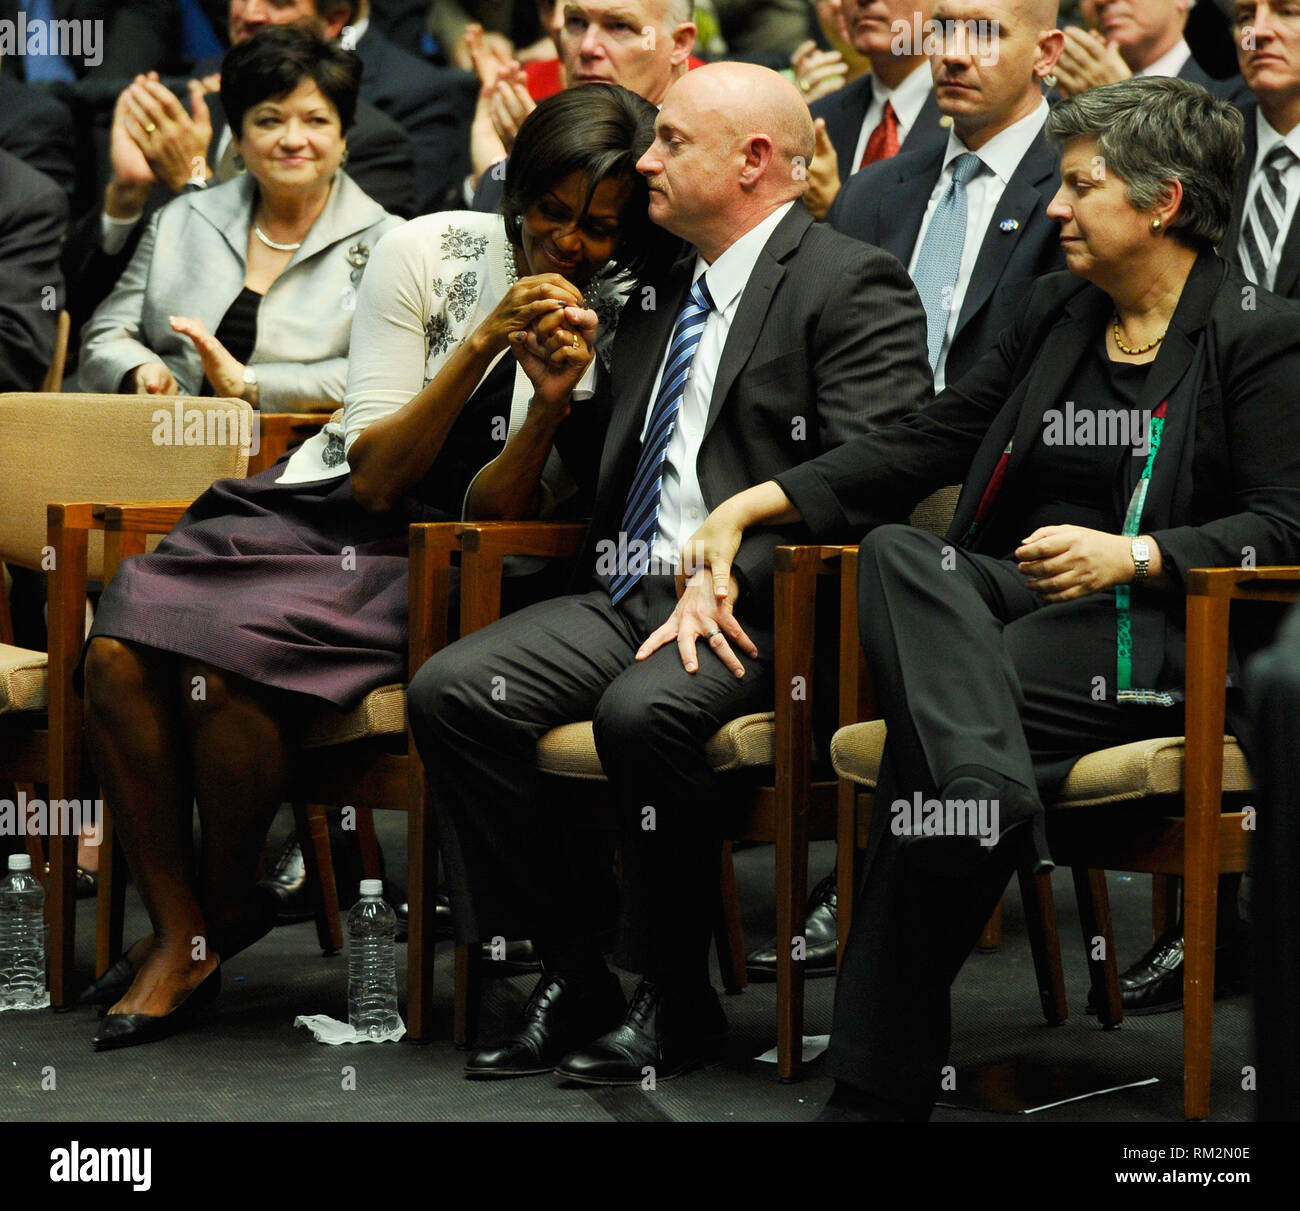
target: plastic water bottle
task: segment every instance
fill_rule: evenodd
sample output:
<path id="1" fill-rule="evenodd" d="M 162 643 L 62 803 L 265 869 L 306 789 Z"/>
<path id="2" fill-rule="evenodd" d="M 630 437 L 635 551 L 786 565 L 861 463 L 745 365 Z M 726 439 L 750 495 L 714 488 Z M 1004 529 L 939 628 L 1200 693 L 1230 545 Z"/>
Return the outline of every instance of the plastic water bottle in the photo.
<path id="1" fill-rule="evenodd" d="M 382 898 L 383 882 L 378 879 L 367 879 L 360 882 L 360 899 L 350 910 L 347 920 L 349 967 L 348 1015 L 350 1025 L 361 1035 L 383 1037 L 398 1029 L 395 942 L 396 918 L 392 909 Z"/>
<path id="2" fill-rule="evenodd" d="M 31 860 L 28 854 L 15 854 L 8 857 L 8 874 L 0 883 L 0 1009 L 28 1009 L 41 1008 L 49 1004 L 46 988 L 44 894 L 43 886 L 31 871 Z"/>

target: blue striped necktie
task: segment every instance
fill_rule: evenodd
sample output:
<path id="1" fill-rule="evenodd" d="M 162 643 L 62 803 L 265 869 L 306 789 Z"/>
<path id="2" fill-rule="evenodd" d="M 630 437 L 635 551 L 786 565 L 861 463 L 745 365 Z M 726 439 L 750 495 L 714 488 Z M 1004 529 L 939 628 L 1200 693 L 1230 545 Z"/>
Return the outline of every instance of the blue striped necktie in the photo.
<path id="1" fill-rule="evenodd" d="M 609 590 L 612 602 L 616 604 L 647 571 L 652 544 L 657 536 L 663 467 L 692 362 L 714 303 L 703 275 L 696 281 L 675 325 L 659 389 L 646 429 L 621 528 L 626 538 L 626 563 L 610 583 Z"/>

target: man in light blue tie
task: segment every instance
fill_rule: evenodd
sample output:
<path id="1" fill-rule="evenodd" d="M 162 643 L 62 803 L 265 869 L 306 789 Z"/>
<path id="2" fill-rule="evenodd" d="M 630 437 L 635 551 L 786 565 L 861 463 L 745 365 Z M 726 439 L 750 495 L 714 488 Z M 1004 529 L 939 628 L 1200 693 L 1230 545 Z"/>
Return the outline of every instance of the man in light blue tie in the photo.
<path id="1" fill-rule="evenodd" d="M 707 574 L 691 577 L 679 603 L 675 579 L 681 547 L 718 501 L 922 405 L 931 395 L 922 308 L 901 264 L 816 222 L 799 204 L 814 143 L 811 118 L 796 88 L 766 68 L 729 62 L 699 68 L 672 86 L 660 112 L 654 141 L 637 166 L 650 185 L 650 217 L 696 247 L 654 289 L 636 288 L 620 321 L 610 373 L 587 408 L 591 422 L 606 426 L 575 594 L 532 606 L 448 647 L 420 670 L 408 693 L 411 723 L 429 775 L 460 942 L 523 936 L 535 939 L 545 969 L 518 1025 L 468 1062 L 467 1074 L 485 1078 L 545 1073 L 596 1084 L 640 1084 L 647 1066 L 662 1080 L 698 1063 L 707 1037 L 726 1027 L 706 962 L 718 876 L 724 787 L 705 758 L 704 743 L 728 720 L 772 707 L 772 577 L 775 546 L 803 540 L 800 526 L 756 531 L 744 539 L 726 600 L 719 603 Z M 629 1007 L 603 958 L 581 888 L 591 878 L 565 843 L 533 758 L 538 737 L 559 724 L 588 720 L 623 825 L 619 966 L 643 976 Z M 674 638 L 651 652 L 648 638 L 657 631 Z"/>

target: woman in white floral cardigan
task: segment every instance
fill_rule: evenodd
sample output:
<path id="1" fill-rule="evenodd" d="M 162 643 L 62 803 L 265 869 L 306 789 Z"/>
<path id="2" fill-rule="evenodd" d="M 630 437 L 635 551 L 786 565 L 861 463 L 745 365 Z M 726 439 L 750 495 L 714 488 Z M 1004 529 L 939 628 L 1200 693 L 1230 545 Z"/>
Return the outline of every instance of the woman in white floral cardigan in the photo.
<path id="1" fill-rule="evenodd" d="M 102 1050 L 161 1038 L 218 990 L 220 961 L 267 932 L 275 907 L 254 884 L 260 847 L 289 783 L 303 694 L 347 711 L 375 687 L 403 680 L 405 670 L 408 525 L 416 520 L 544 515 L 575 494 L 599 445 L 599 422 L 579 402 L 608 345 L 619 309 L 642 266 L 670 264 L 673 245 L 648 219 L 646 186 L 634 166 L 653 138 L 654 107 L 619 86 L 589 85 L 543 102 L 521 128 L 507 174 L 503 217 L 454 212 L 417 219 L 380 239 L 362 281 L 353 328 L 343 418 L 269 471 L 245 481 L 220 481 L 199 499 L 155 553 L 127 561 L 104 594 L 84 656 L 88 743 L 153 928 L 82 999 L 112 1006 L 93 1041 Z M 198 804 L 204 839 L 200 854 L 191 851 L 191 804 Z"/>

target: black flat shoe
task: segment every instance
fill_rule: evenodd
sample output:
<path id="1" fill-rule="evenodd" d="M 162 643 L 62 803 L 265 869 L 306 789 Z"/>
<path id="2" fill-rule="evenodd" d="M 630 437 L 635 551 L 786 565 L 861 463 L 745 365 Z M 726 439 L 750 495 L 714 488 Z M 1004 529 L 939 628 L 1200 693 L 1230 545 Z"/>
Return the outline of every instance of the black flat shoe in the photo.
<path id="1" fill-rule="evenodd" d="M 497 1045 L 478 1050 L 465 1066 L 466 1076 L 478 1078 L 517 1077 L 551 1072 L 560 1058 L 608 1028 L 622 1016 L 626 1003 L 617 977 L 607 970 L 598 970 L 589 977 L 576 978 L 555 973 L 544 973 L 527 1002 L 519 1026 Z"/>
<path id="2" fill-rule="evenodd" d="M 688 993 L 670 990 L 650 980 L 642 980 L 622 1022 L 589 1044 L 565 1056 L 554 1068 L 557 1075 L 567 1080 L 596 1085 L 641 1085 L 650 1069 L 656 1082 L 678 1076 L 701 1063 L 708 1043 L 726 1032 L 726 1020 L 715 990 L 707 984 Z"/>
<path id="3" fill-rule="evenodd" d="M 805 977 L 834 975 L 836 971 L 837 929 L 837 891 L 836 874 L 834 870 L 813 888 L 807 905 L 804 930 L 805 952 L 803 967 Z M 757 948 L 745 956 L 746 969 L 750 978 L 758 982 L 768 982 L 776 980 L 777 964 L 777 944 L 774 938 L 767 945 Z"/>
<path id="4" fill-rule="evenodd" d="M 136 970 L 129 960 L 129 954 L 142 939 L 136 939 L 106 971 L 89 985 L 76 999 L 76 1006 L 111 1005 L 124 997 L 135 977 Z"/>
<path id="5" fill-rule="evenodd" d="M 108 1015 L 101 1020 L 99 1028 L 91 1041 L 95 1051 L 105 1051 L 154 1042 L 166 1037 L 188 1024 L 197 1011 L 214 1000 L 219 993 L 221 984 L 220 967 L 218 967 L 195 988 L 184 1001 L 169 1013 L 161 1016 L 133 1013 Z"/>

